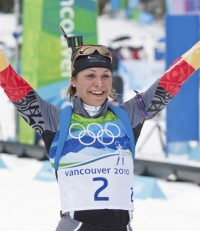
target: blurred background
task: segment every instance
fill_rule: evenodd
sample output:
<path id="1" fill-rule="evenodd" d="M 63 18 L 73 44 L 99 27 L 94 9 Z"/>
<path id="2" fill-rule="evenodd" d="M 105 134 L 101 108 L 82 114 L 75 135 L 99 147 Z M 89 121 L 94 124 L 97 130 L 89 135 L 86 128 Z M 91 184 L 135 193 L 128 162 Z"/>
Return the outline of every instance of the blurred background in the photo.
<path id="1" fill-rule="evenodd" d="M 142 93 L 155 81 L 160 77 L 175 59 L 179 57 L 200 39 L 199 24 L 200 0 L 66 0 L 55 1 L 49 0 L 0 0 L 0 46 L 5 52 L 12 66 L 44 99 L 62 109 L 68 102 L 66 91 L 70 78 L 70 59 L 71 51 L 67 46 L 60 29 L 61 25 L 68 35 L 82 35 L 85 43 L 98 43 L 109 47 L 113 55 L 113 87 L 117 90 L 118 96 L 117 100 L 119 104 L 135 96 L 134 90 Z M 160 230 L 165 231 L 177 229 L 184 231 L 191 229 L 195 231 L 199 230 L 199 224 L 200 202 L 199 198 L 200 170 L 199 119 L 199 71 L 197 71 L 183 87 L 181 91 L 169 105 L 167 109 L 163 110 L 158 116 L 146 122 L 136 147 L 135 171 L 135 185 L 136 213 L 133 225 L 136 231 L 151 230 Z M 56 226 L 59 216 L 59 205 L 57 187 L 54 175 L 47 160 L 47 155 L 42 140 L 19 118 L 15 109 L 2 90 L 0 89 L 0 178 L 2 189 L 0 193 L 0 229 L 7 231 L 14 230 L 19 231 L 28 230 L 49 230 Z M 8 222 L 8 217 L 12 219 L 12 223 Z M 22 200 L 27 207 L 22 206 Z M 9 213 L 14 210 L 19 213 Z"/>

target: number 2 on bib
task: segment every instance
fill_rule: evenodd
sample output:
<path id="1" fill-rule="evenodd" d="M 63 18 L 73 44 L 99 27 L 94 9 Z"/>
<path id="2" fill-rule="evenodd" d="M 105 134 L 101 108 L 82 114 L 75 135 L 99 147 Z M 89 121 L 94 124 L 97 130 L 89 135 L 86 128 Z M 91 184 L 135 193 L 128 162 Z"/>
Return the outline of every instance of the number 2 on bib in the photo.
<path id="1" fill-rule="evenodd" d="M 99 196 L 100 193 L 108 186 L 108 182 L 106 178 L 101 177 L 97 177 L 92 179 L 94 180 L 92 181 L 101 181 L 103 183 L 101 187 L 98 188 L 94 194 L 94 200 L 97 201 L 109 201 L 109 197 L 107 197 Z"/>

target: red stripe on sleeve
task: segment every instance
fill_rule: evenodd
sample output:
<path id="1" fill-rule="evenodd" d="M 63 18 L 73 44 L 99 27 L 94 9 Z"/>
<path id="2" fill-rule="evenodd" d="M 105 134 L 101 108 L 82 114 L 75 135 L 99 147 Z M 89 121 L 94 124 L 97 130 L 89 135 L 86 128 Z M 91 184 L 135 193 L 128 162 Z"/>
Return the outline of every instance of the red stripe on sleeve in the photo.
<path id="1" fill-rule="evenodd" d="M 13 102 L 16 102 L 20 100 L 28 94 L 32 89 L 32 87 L 22 78 L 18 75 L 12 67 L 10 64 L 8 67 L 1 72 L 0 73 L 0 84 L 1 86 L 4 90 L 9 99 Z"/>
<path id="2" fill-rule="evenodd" d="M 195 69 L 185 61 L 181 59 L 177 59 L 173 64 L 164 74 L 161 78 L 159 84 L 169 93 L 174 96 L 175 95 L 178 93 L 182 84 L 187 81 L 187 80 L 195 71 Z"/>

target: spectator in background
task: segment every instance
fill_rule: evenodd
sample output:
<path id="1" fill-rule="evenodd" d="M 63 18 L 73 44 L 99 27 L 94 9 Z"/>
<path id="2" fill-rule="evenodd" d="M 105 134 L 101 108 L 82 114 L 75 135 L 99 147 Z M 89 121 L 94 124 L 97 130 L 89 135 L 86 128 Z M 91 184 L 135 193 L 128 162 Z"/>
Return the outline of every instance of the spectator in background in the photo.
<path id="1" fill-rule="evenodd" d="M 145 50 L 144 52 L 144 47 L 142 46 L 138 46 L 140 47 L 129 47 L 129 48 L 131 51 L 131 55 L 132 59 L 137 60 L 145 59 L 146 57 Z"/>

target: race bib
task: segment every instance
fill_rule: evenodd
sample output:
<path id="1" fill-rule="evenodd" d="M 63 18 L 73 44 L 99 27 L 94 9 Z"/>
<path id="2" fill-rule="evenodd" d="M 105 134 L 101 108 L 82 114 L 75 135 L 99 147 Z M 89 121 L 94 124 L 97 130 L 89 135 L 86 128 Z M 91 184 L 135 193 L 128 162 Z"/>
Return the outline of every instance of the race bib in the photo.
<path id="1" fill-rule="evenodd" d="M 75 115 L 72 118 L 72 122 L 69 128 L 69 132 L 63 149 L 62 156 L 59 163 L 58 174 L 58 181 L 60 188 L 62 212 L 81 210 L 100 209 L 114 209 L 133 210 L 133 158 L 130 149 L 130 141 L 122 124 L 116 116 L 110 112 L 105 115 L 107 116 L 94 119 L 85 118 Z"/>
<path id="2" fill-rule="evenodd" d="M 68 168 L 58 169 L 58 182 L 60 186 L 62 212 L 82 210 L 99 209 L 114 209 L 133 210 L 133 162 L 131 157 L 129 154 L 109 153 L 111 154 L 104 155 L 100 158 L 89 160 L 81 165 L 75 166 Z"/>

